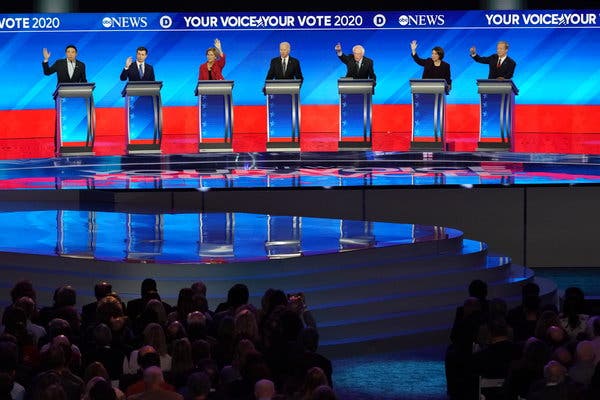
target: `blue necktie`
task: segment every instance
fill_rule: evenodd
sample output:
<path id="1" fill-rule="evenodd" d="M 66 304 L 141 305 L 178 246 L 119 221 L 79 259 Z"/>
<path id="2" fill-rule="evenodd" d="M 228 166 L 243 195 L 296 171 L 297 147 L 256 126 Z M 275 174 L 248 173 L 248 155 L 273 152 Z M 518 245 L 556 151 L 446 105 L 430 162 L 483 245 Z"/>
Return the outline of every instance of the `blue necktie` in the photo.
<path id="1" fill-rule="evenodd" d="M 143 73 L 142 66 L 140 63 L 138 66 L 140 79 L 144 78 L 143 77 Z"/>

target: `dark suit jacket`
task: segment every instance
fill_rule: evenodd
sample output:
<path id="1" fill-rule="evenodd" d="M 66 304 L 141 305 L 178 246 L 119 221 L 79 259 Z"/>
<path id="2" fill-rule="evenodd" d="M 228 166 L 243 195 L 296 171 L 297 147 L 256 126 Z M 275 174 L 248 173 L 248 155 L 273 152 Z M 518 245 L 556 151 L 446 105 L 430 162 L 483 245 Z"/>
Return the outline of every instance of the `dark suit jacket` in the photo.
<path id="1" fill-rule="evenodd" d="M 299 60 L 293 57 L 288 56 L 288 62 L 285 74 L 284 74 L 282 65 L 282 61 L 281 57 L 276 57 L 271 60 L 269 69 L 265 80 L 279 79 L 297 79 L 303 82 L 303 77 L 301 69 Z"/>
<path id="2" fill-rule="evenodd" d="M 513 77 L 516 66 L 516 62 L 511 58 L 507 56 L 504 61 L 499 68 L 497 66 L 498 58 L 497 54 L 487 57 L 482 57 L 476 54 L 475 56 L 472 56 L 473 60 L 479 63 L 488 64 L 489 70 L 488 79 L 496 79 L 501 77 L 505 79 L 510 79 Z"/>
<path id="3" fill-rule="evenodd" d="M 434 61 L 430 58 L 424 59 L 420 58 L 416 53 L 412 56 L 414 61 L 419 65 L 424 67 L 422 75 L 422 79 L 445 79 L 449 86 L 452 83 L 451 78 L 450 66 L 447 62 L 441 61 L 440 66 L 435 66 Z"/>
<path id="4" fill-rule="evenodd" d="M 77 59 L 75 62 L 75 67 L 72 78 L 70 78 L 68 73 L 67 60 L 65 59 L 56 60 L 50 67 L 48 62 L 42 62 L 43 71 L 45 75 L 50 75 L 53 73 L 57 73 L 57 83 L 83 83 L 87 82 L 85 64 Z"/>
<path id="5" fill-rule="evenodd" d="M 153 66 L 147 63 L 144 63 L 144 75 L 140 78 L 136 62 L 133 62 L 128 69 L 123 68 L 123 69 L 120 75 L 120 80 L 125 81 L 125 80 L 134 81 L 156 81 Z"/>
<path id="6" fill-rule="evenodd" d="M 373 64 L 373 60 L 364 56 L 359 70 L 352 54 L 342 54 L 339 58 L 345 65 L 346 63 L 347 71 L 345 77 L 357 79 L 373 79 L 375 85 L 376 83 L 376 76 L 374 72 Z"/>

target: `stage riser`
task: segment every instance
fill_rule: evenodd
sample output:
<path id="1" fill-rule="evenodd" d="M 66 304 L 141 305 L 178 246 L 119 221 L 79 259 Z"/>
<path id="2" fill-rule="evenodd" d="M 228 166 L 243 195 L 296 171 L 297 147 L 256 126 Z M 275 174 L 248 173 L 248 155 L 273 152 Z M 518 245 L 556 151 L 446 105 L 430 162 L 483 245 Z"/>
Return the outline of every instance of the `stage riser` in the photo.
<path id="1" fill-rule="evenodd" d="M 477 265 L 457 266 L 458 261 L 464 257 L 470 265 L 482 258 L 480 253 L 463 256 L 452 256 L 447 264 L 447 256 L 434 258 L 435 266 L 431 265 L 432 260 L 420 260 L 426 267 L 408 262 L 365 265 L 349 268 L 323 266 L 323 271 L 288 270 L 284 271 L 265 271 L 266 267 L 262 268 L 260 274 L 251 274 L 260 268 L 245 268 L 244 274 L 232 275 L 227 268 L 221 270 L 221 277 L 207 279 L 199 265 L 195 277 L 177 276 L 179 268 L 163 266 L 162 274 L 152 275 L 159 278 L 159 292 L 165 301 L 175 303 L 180 289 L 201 278 L 208 286 L 209 300 L 212 307 L 221 302 L 229 289 L 234 283 L 243 282 L 248 285 L 253 298 L 259 299 L 267 288 L 279 288 L 287 292 L 305 291 L 309 302 L 316 304 L 347 299 L 349 293 L 356 297 L 359 293 L 383 295 L 453 285 L 463 285 L 466 277 L 476 277 L 488 280 L 505 277 L 507 271 L 496 265 L 500 260 L 494 259 L 480 267 Z M 91 275 L 80 269 L 61 271 L 15 266 L 4 266 L 4 285 L 8 287 L 26 271 L 28 279 L 48 285 L 37 288 L 40 301 L 52 295 L 55 288 L 49 284 L 54 281 L 58 286 L 67 281 L 78 290 L 80 302 L 91 301 L 91 289 L 98 280 L 104 279 L 112 283 L 114 288 L 125 300 L 138 296 L 138 279 L 127 279 L 126 275 L 141 267 L 137 265 L 128 266 L 118 275 L 98 273 Z M 162 277 L 168 269 L 169 276 Z M 142 276 L 146 271 L 136 271 Z M 320 260 L 316 256 L 315 263 Z"/>

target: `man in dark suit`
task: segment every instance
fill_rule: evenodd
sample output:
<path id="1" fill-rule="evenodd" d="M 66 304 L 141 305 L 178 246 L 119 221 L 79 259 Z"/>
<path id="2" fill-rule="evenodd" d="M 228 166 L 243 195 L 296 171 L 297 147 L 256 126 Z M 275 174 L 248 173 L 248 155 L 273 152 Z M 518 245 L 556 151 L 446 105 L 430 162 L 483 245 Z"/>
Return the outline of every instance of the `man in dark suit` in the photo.
<path id="1" fill-rule="evenodd" d="M 149 51 L 144 47 L 138 47 L 136 51 L 136 61 L 134 64 L 132 57 L 127 57 L 125 66 L 120 75 L 120 80 L 125 81 L 125 80 L 134 81 L 156 81 L 153 67 L 145 62 Z"/>
<path id="2" fill-rule="evenodd" d="M 280 57 L 276 57 L 271 60 L 269 69 L 265 80 L 282 79 L 295 79 L 303 81 L 303 77 L 299 60 L 290 56 L 291 45 L 287 42 L 282 42 L 279 46 Z"/>
<path id="3" fill-rule="evenodd" d="M 66 58 L 57 60 L 49 67 L 48 61 L 51 55 L 47 48 L 43 48 L 43 60 L 42 65 L 44 74 L 46 75 L 57 74 L 57 83 L 72 83 L 87 82 L 85 65 L 82 61 L 76 60 L 77 52 L 77 48 L 73 45 L 68 45 L 65 50 Z"/>
<path id="4" fill-rule="evenodd" d="M 489 70 L 488 79 L 510 79 L 513 77 L 516 66 L 516 62 L 511 58 L 507 54 L 509 47 L 508 41 L 500 41 L 497 43 L 496 54 L 487 57 L 483 57 L 478 55 L 474 46 L 470 48 L 470 54 L 473 60 L 479 63 L 488 64 Z"/>
<path id="5" fill-rule="evenodd" d="M 356 79 L 372 79 L 375 85 L 376 76 L 374 71 L 373 60 L 364 56 L 365 50 L 363 46 L 359 45 L 355 45 L 352 50 L 353 50 L 352 54 L 343 54 L 341 44 L 337 43 L 335 47 L 335 50 L 338 57 L 347 67 L 347 73 L 344 77 Z"/>

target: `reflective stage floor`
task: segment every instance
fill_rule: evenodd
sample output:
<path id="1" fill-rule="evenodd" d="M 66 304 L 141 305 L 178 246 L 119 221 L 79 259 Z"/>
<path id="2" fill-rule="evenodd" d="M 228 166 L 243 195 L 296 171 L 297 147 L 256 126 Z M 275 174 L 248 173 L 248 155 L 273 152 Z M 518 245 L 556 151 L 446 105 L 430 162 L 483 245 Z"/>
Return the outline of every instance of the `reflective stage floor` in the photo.
<path id="1" fill-rule="evenodd" d="M 196 189 L 241 188 L 356 187 L 474 185 L 571 185 L 600 183 L 600 156 L 516 153 L 439 153 L 407 152 L 393 153 L 369 152 L 310 153 L 207 153 L 172 155 L 78 156 L 44 159 L 5 160 L 0 162 L 0 190 L 25 189 L 80 189 L 134 190 L 139 189 Z"/>

